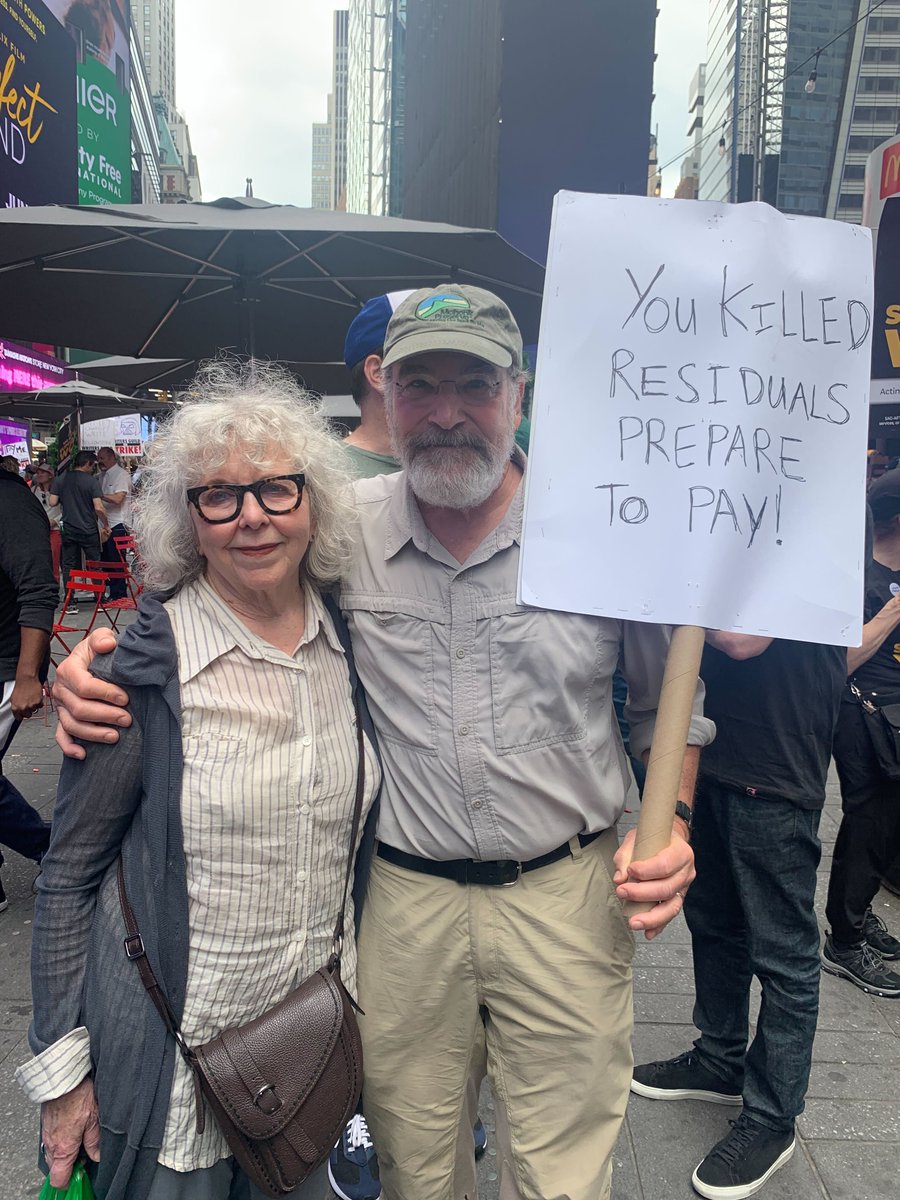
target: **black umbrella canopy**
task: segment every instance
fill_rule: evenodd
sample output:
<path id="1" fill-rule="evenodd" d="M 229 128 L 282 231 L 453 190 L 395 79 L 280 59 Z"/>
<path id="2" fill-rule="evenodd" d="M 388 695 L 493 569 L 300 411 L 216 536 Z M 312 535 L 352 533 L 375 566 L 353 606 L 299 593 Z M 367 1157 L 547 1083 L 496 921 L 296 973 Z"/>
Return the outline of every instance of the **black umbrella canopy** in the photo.
<path id="1" fill-rule="evenodd" d="M 0 311 L 6 336 L 130 355 L 198 360 L 227 349 L 259 357 L 314 362 L 340 361 L 346 328 L 364 301 L 383 292 L 455 281 L 485 287 L 501 295 L 516 315 L 527 343 L 537 339 L 544 269 L 490 231 L 465 229 L 447 225 L 274 205 L 250 198 L 171 206 L 37 207 L 0 210 Z"/>
<path id="2" fill-rule="evenodd" d="M 95 383 L 128 391 L 164 390 L 176 393 L 191 383 L 200 364 L 197 360 L 153 359 L 134 358 L 126 356 L 111 356 L 79 363 L 77 369 L 80 377 Z M 289 359 L 280 359 L 278 363 L 296 376 L 301 385 L 316 393 L 343 395 L 349 393 L 351 386 L 350 375 L 343 361 L 333 362 L 296 362 Z"/>
<path id="3" fill-rule="evenodd" d="M 128 415 L 136 413 L 148 416 L 164 413 L 168 406 L 158 400 L 141 400 L 82 381 L 73 381 L 52 386 L 37 392 L 23 393 L 0 393 L 0 415 L 14 419 L 18 417 L 48 422 L 63 420 L 70 412 L 78 411 L 83 422 L 113 416 Z"/>

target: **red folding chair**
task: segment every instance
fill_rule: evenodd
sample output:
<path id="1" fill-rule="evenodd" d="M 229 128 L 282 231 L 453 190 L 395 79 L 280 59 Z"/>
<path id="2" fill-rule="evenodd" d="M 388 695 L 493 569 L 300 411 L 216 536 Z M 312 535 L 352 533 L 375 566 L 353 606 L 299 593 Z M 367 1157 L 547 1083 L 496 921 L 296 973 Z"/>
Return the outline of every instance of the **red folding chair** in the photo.
<path id="1" fill-rule="evenodd" d="M 133 599 L 137 597 L 143 589 L 143 585 L 138 577 L 140 573 L 141 564 L 135 539 L 132 535 L 113 537 L 114 544 L 129 572 L 129 591 Z M 134 573 L 137 568 L 137 575 Z"/>
<path id="2" fill-rule="evenodd" d="M 126 563 L 91 560 L 87 562 L 86 566 L 92 574 L 102 575 L 106 581 L 119 580 L 124 583 L 129 594 L 126 597 L 99 601 L 99 609 L 109 622 L 112 628 L 117 631 L 117 622 L 122 611 L 136 611 L 138 590 L 137 585 Z"/>
<path id="3" fill-rule="evenodd" d="M 105 573 L 96 571 L 72 571 L 69 575 L 61 620 L 54 623 L 51 635 L 51 648 L 57 641 L 68 656 L 73 648 L 66 639 L 73 634 L 81 635 L 74 641 L 79 641 L 91 631 L 97 618 L 101 603 L 106 590 L 107 580 Z M 85 594 L 93 598 L 93 606 L 87 626 L 83 627 L 67 623 L 65 619 L 65 611 L 76 605 L 78 594 Z M 59 665 L 51 650 L 51 660 L 55 667 Z"/>

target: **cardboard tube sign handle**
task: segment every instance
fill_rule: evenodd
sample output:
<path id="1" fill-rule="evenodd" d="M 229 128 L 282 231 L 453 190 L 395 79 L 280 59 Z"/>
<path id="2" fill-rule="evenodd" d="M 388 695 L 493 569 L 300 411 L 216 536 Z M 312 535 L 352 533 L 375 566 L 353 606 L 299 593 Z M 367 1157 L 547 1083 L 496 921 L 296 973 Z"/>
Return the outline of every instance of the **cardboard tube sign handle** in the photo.
<path id="1" fill-rule="evenodd" d="M 677 800 L 706 630 L 695 626 L 679 626 L 674 629 L 667 657 L 633 853 L 633 861 L 641 861 L 659 853 L 670 843 L 674 818 L 674 807 Z M 648 910 L 655 906 L 648 902 L 639 903 L 630 901 L 624 906 L 628 917 Z"/>

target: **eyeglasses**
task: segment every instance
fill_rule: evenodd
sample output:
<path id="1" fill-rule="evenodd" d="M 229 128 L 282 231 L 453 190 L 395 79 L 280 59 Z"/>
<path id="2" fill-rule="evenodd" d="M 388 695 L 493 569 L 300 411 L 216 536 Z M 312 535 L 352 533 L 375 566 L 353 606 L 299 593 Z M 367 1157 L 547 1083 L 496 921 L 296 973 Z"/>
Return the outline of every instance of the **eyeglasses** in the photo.
<path id="1" fill-rule="evenodd" d="M 228 484 L 203 485 L 186 490 L 187 500 L 195 506 L 201 518 L 210 524 L 225 523 L 235 520 L 240 514 L 246 493 L 251 492 L 262 509 L 270 515 L 282 515 L 295 510 L 301 505 L 306 475 L 299 473 L 262 479 L 248 485 Z"/>
<path id="2" fill-rule="evenodd" d="M 502 385 L 501 379 L 491 379 L 480 376 L 474 376 L 462 379 L 436 380 L 426 375 L 417 375 L 397 384 L 397 392 L 404 400 L 424 400 L 431 399 L 438 395 L 445 384 L 452 385 L 459 396 L 470 401 L 486 401 L 496 396 Z"/>

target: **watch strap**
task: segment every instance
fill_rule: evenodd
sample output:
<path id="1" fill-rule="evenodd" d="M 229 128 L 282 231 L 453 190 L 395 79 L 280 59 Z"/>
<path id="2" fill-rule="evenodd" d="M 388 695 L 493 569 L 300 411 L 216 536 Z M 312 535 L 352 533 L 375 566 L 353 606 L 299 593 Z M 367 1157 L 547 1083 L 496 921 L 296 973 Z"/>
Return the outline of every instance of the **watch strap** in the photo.
<path id="1" fill-rule="evenodd" d="M 675 806 L 674 815 L 681 818 L 687 826 L 689 833 L 692 829 L 693 814 L 692 809 L 684 802 L 678 799 Z"/>

